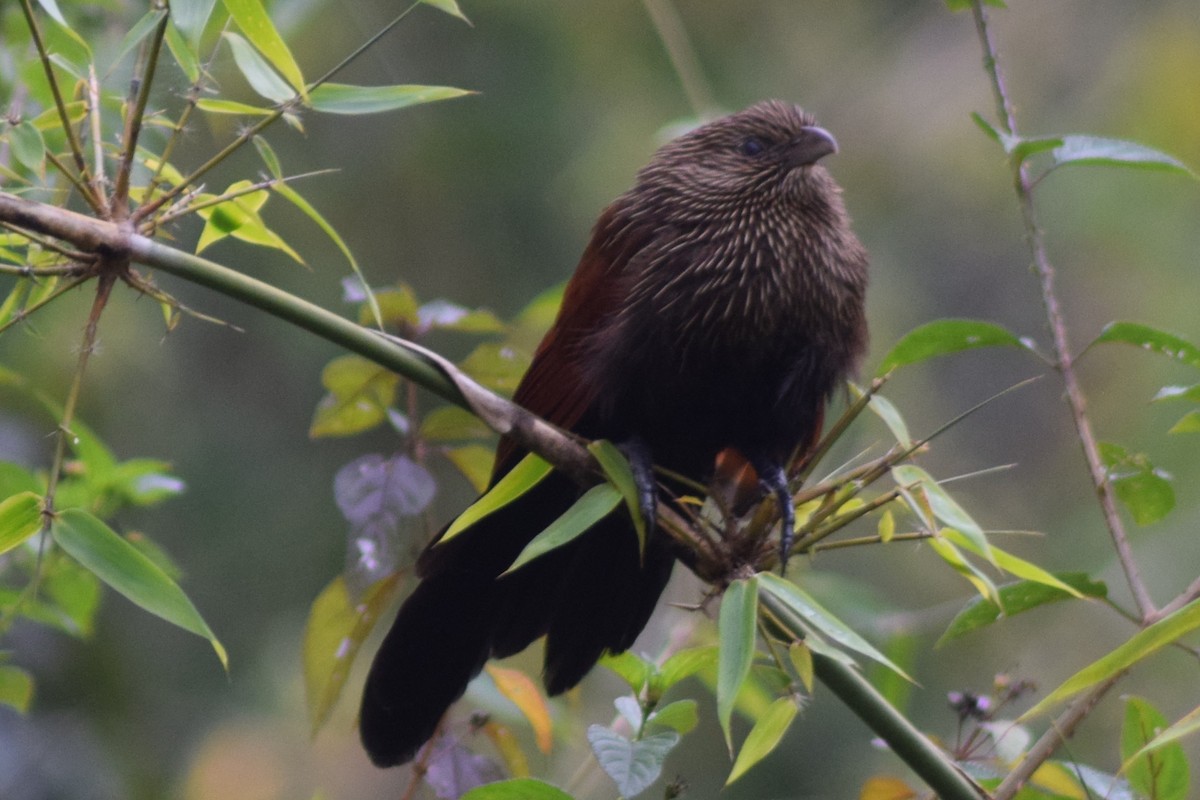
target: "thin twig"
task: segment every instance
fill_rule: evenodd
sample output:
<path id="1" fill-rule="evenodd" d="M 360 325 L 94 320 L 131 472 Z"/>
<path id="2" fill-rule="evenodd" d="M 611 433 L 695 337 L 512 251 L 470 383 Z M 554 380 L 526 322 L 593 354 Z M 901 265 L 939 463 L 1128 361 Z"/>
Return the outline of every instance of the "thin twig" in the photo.
<path id="1" fill-rule="evenodd" d="M 89 204 L 98 211 L 101 206 L 88 185 L 88 170 L 80 141 L 72 124 L 56 77 L 30 0 L 21 0 L 21 7 L 34 42 L 53 97 L 62 127 L 81 179 L 73 182 Z M 66 173 L 65 167 L 59 162 L 57 166 Z"/>
<path id="2" fill-rule="evenodd" d="M 313 171 L 292 176 L 266 179 L 232 192 L 226 193 L 194 204 L 178 206 L 152 221 L 153 225 L 157 227 L 170 222 L 178 218 L 221 203 L 256 192 L 272 188 L 277 185 L 304 178 L 327 174 L 336 170 L 325 169 Z"/>
<path id="3" fill-rule="evenodd" d="M 100 215 L 107 217 L 109 212 L 104 188 L 106 183 L 103 143 L 100 94 L 98 81 L 94 64 L 88 64 L 88 115 L 90 120 L 94 168 L 91 184 L 94 193 L 97 199 L 104 207 Z"/>
<path id="4" fill-rule="evenodd" d="M 643 0 L 644 5 L 671 61 L 694 113 L 701 116 L 711 113 L 717 108 L 697 55 L 691 44 L 685 27 L 677 11 L 669 0 Z"/>
<path id="5" fill-rule="evenodd" d="M 1048 257 L 1043 233 L 1038 222 L 1031 183 L 1025 164 L 1013 159 L 1014 186 L 1021 210 L 1027 240 L 1033 259 L 1034 268 L 1040 280 L 1043 302 L 1053 340 L 1056 359 L 1055 366 L 1063 381 L 1067 400 L 1088 467 L 1090 476 L 1118 557 L 1142 620 L 1151 620 L 1156 613 L 1155 605 L 1140 575 L 1114 496 L 1087 412 L 1086 399 L 1077 379 L 1065 321 L 1055 287 L 1055 271 Z M 980 0 L 975 0 L 972 7 L 978 36 L 984 53 L 983 62 L 991 83 L 1001 124 L 1009 135 L 1018 136 L 1017 123 L 988 25 L 986 13 Z"/>
<path id="6" fill-rule="evenodd" d="M 156 72 L 159 56 L 169 21 L 169 16 L 163 9 L 163 15 L 153 34 L 143 68 L 136 71 L 131 81 L 131 91 L 137 90 L 135 100 L 128 105 L 122 139 L 122 150 L 110 205 L 114 219 L 122 222 L 129 214 L 128 201 L 132 169 L 145 111 Z"/>

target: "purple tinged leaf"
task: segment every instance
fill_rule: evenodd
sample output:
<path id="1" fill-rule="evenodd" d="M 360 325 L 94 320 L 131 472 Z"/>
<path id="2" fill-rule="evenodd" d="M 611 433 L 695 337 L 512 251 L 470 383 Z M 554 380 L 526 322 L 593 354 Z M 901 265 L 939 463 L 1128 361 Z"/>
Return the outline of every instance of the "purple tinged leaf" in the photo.
<path id="1" fill-rule="evenodd" d="M 420 515 L 428 506 L 436 493 L 436 482 L 425 468 L 404 455 L 387 458 L 378 454 L 370 454 L 359 458 L 340 469 L 335 478 L 335 495 L 340 511 L 351 524 L 362 524 L 375 517 L 386 515 L 399 517 Z"/>
<path id="2" fill-rule="evenodd" d="M 435 739 L 428 747 L 432 747 L 432 752 L 426 760 L 425 780 L 434 790 L 438 797 L 448 800 L 455 800 L 474 788 L 503 779 L 504 775 L 500 767 L 491 759 L 472 752 L 455 737 L 448 734 Z"/>

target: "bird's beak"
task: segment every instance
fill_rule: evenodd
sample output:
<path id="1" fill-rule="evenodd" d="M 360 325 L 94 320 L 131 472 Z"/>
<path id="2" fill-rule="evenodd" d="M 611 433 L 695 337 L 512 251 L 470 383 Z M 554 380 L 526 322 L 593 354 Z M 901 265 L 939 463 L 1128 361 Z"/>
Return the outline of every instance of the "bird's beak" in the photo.
<path id="1" fill-rule="evenodd" d="M 787 159 L 790 166 L 795 167 L 812 165 L 825 156 L 838 153 L 838 146 L 836 140 L 827 130 L 817 126 L 806 126 L 801 128 L 800 134 L 789 143 Z"/>

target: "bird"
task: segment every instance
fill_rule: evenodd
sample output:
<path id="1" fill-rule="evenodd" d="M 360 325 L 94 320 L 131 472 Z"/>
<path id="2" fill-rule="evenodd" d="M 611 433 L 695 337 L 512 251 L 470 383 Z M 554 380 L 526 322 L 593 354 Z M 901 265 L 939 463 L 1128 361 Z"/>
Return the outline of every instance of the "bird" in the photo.
<path id="1" fill-rule="evenodd" d="M 601 212 L 555 317 L 512 398 L 516 404 L 581 437 L 614 441 L 629 458 L 641 496 L 639 503 L 651 529 L 641 550 L 630 511 L 621 506 L 569 543 L 504 574 L 525 546 L 578 499 L 584 489 L 555 470 L 527 493 L 444 542 L 439 534 L 417 558 L 418 585 L 403 603 L 366 677 L 359 718 L 360 738 L 371 760 L 381 768 L 411 761 L 489 658 L 509 657 L 545 636 L 542 682 L 551 697 L 576 686 L 604 654 L 626 651 L 646 626 L 678 557 L 670 537 L 652 527 L 656 499 L 653 465 L 701 482 L 711 478 L 718 455 L 731 453 L 752 467 L 763 492 L 777 497 L 785 536 L 791 533 L 793 512 L 786 471 L 819 440 L 826 403 L 855 369 L 866 347 L 867 252 L 852 230 L 840 188 L 820 161 L 838 151 L 836 139 L 793 103 L 769 99 L 695 128 L 662 145 L 637 175 L 633 186 Z M 518 444 L 501 438 L 491 479 L 493 486 L 527 454 Z"/>

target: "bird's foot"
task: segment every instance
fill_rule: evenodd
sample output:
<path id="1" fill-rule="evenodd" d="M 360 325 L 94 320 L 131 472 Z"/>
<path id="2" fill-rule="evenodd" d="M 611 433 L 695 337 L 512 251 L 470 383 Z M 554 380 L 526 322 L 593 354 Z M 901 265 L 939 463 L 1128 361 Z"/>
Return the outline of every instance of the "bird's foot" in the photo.
<path id="1" fill-rule="evenodd" d="M 780 573 L 785 573 L 794 536 L 795 520 L 795 504 L 789 488 L 785 471 L 779 464 L 771 463 L 765 464 L 759 463 L 754 465 L 763 487 L 774 495 L 781 516 L 780 550 Z"/>
<path id="2" fill-rule="evenodd" d="M 629 461 L 637 492 L 639 512 L 644 523 L 644 530 L 648 533 L 654 529 L 656 522 L 656 487 L 653 471 L 653 464 L 648 446 L 641 437 L 634 436 L 620 443 L 618 447 Z"/>

